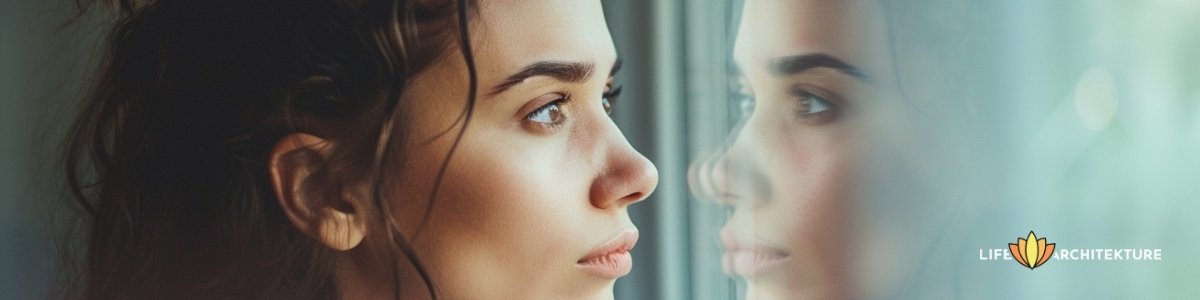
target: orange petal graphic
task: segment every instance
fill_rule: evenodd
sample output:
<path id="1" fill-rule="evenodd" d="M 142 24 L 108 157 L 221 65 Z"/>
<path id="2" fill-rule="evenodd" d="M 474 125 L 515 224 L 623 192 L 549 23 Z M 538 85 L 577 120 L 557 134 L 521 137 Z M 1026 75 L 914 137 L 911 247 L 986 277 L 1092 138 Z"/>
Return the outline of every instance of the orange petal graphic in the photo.
<path id="1" fill-rule="evenodd" d="M 1055 248 L 1055 244 L 1053 243 L 1046 244 L 1045 242 L 1046 240 L 1044 238 L 1039 240 L 1039 246 L 1046 248 L 1043 252 L 1042 256 L 1034 266 L 1035 267 L 1040 266 L 1050 259 Z"/>
<path id="2" fill-rule="evenodd" d="M 1029 264 L 1025 261 L 1024 256 L 1021 249 L 1025 248 L 1017 244 L 1009 243 L 1009 248 L 1010 252 L 1017 262 L 1024 266 L 1029 267 Z M 1019 240 L 1022 241 L 1024 240 Z"/>

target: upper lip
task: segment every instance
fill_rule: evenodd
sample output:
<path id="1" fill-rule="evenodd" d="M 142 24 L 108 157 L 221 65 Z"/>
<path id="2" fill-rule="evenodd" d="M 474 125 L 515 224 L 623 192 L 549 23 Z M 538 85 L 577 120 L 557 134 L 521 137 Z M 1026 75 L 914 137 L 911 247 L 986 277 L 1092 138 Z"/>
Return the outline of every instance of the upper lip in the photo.
<path id="1" fill-rule="evenodd" d="M 789 253 L 774 245 L 759 238 L 746 234 L 739 233 L 729 228 L 726 228 L 720 231 L 720 237 L 725 250 L 727 252 L 747 251 L 765 253 L 771 254 L 783 257 L 789 256 Z"/>
<path id="2" fill-rule="evenodd" d="M 617 234 L 607 241 L 591 250 L 588 254 L 578 261 L 581 263 L 590 260 L 606 256 L 613 253 L 621 252 L 625 252 L 633 249 L 637 241 L 639 234 L 637 230 L 629 230 Z"/>

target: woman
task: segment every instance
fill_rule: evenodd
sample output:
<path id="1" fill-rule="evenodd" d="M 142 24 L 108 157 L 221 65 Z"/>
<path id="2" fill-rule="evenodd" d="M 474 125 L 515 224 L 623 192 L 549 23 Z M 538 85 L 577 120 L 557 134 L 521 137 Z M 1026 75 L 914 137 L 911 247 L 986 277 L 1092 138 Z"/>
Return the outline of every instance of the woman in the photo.
<path id="1" fill-rule="evenodd" d="M 638 237 L 625 208 L 645 198 L 656 186 L 657 174 L 652 164 L 630 146 L 607 115 L 619 90 L 611 82 L 619 64 L 598 1 L 525 1 L 501 4 L 491 1 L 157 1 L 113 1 L 120 11 L 105 67 L 75 126 L 68 148 L 69 179 L 90 219 L 80 295 L 85 298 L 447 298 L 452 299 L 611 298 L 614 280 L 631 271 L 630 251 Z"/>
<path id="2" fill-rule="evenodd" d="M 945 66 L 913 54 L 937 53 L 922 47 L 922 52 L 896 52 L 896 45 L 912 46 L 898 36 L 886 17 L 888 1 L 778 0 L 747 0 L 744 7 L 733 54 L 741 79 L 738 86 L 743 116 L 724 151 L 693 164 L 690 183 L 699 194 L 733 208 L 720 236 L 725 249 L 722 264 L 727 274 L 746 280 L 746 299 L 815 299 L 878 298 L 896 294 L 918 276 L 920 266 L 950 206 L 942 194 L 936 172 L 951 172 L 945 162 L 957 162 L 958 147 L 944 141 L 956 137 L 945 133 L 945 114 L 929 111 L 961 106 L 964 98 L 950 97 L 946 86 L 921 80 L 932 77 Z M 915 64 L 901 68 L 897 61 Z"/>
<path id="3" fill-rule="evenodd" d="M 745 2 L 733 55 L 742 77 L 737 87 L 744 117 L 726 151 L 706 163 L 700 176 L 702 193 L 734 209 L 720 235 L 725 251 L 722 260 L 724 272 L 746 280 L 746 299 L 840 299 L 849 297 L 846 251 L 850 242 L 843 228 L 849 226 L 849 179 L 853 168 L 854 135 L 858 129 L 863 95 L 881 72 L 876 65 L 864 64 L 862 32 L 850 26 L 819 26 L 853 18 L 855 1 L 782 1 L 761 0 Z"/>

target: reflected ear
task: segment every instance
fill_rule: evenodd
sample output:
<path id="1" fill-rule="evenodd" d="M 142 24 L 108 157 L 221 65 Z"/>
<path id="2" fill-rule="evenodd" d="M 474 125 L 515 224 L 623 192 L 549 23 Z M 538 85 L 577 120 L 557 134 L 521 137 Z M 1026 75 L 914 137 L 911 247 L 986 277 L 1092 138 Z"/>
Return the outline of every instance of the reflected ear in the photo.
<path id="1" fill-rule="evenodd" d="M 364 218 L 354 206 L 361 202 L 346 198 L 352 195 L 339 191 L 317 191 L 318 188 L 329 188 L 337 186 L 328 182 L 337 178 L 331 178 L 327 173 L 318 174 L 329 154 L 330 146 L 329 142 L 317 136 L 301 133 L 292 133 L 280 139 L 270 152 L 270 176 L 276 197 L 286 216 L 297 229 L 333 249 L 341 251 L 352 249 L 362 242 L 365 235 L 366 223 Z"/>

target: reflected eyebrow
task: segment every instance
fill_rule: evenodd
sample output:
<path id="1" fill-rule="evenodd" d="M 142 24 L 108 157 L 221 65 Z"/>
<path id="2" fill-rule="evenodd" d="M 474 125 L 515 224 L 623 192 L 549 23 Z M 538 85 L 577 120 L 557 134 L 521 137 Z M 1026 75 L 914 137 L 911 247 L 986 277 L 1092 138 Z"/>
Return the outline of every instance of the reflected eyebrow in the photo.
<path id="1" fill-rule="evenodd" d="M 542 61 L 531 64 L 525 67 L 520 71 L 510 76 L 492 89 L 490 95 L 495 95 L 503 92 L 515 85 L 522 82 L 528 78 L 540 76 L 548 76 L 564 82 L 575 83 L 585 81 L 591 77 L 595 67 L 593 63 L 577 62 L 551 61 Z"/>
<path id="2" fill-rule="evenodd" d="M 812 53 L 799 55 L 783 57 L 770 60 L 767 67 L 770 72 L 776 76 L 795 75 L 816 68 L 830 68 L 863 81 L 869 81 L 869 77 L 858 68 L 830 55 L 822 53 Z"/>

